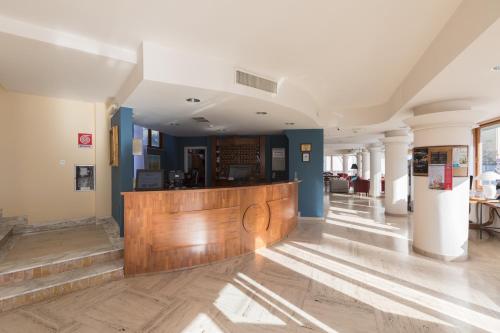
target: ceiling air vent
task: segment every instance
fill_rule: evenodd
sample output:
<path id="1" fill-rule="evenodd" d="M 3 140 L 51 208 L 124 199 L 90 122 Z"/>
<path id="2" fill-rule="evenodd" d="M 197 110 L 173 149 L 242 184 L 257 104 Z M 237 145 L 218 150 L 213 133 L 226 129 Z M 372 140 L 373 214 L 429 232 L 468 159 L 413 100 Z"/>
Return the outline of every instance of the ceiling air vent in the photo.
<path id="1" fill-rule="evenodd" d="M 277 93 L 277 82 L 250 74 L 248 73 L 237 70 L 236 73 L 236 83 L 243 85 L 268 92 L 275 94 Z"/>
<path id="2" fill-rule="evenodd" d="M 192 119 L 196 121 L 196 122 L 203 123 L 207 123 L 210 121 L 204 117 L 193 117 Z"/>

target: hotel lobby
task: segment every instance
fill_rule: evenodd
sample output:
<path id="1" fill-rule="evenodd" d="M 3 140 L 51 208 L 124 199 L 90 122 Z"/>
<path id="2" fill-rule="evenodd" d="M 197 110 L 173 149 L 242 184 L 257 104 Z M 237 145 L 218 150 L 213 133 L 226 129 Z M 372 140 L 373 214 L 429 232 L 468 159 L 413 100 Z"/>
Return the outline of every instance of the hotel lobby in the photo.
<path id="1" fill-rule="evenodd" d="M 390 0 L 158 1 L 68 1 L 0 0 L 0 332 L 166 332 L 170 333 L 319 332 L 500 332 L 500 0 Z"/>

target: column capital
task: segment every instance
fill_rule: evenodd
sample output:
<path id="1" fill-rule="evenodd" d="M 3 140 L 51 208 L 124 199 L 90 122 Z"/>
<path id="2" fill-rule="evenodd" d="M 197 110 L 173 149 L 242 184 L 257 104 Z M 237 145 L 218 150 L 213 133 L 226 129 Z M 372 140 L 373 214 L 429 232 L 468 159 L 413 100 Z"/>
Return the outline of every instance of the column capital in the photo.
<path id="1" fill-rule="evenodd" d="M 409 145 L 412 141 L 410 137 L 407 135 L 405 136 L 396 136 L 386 137 L 380 140 L 385 144 L 392 144 L 397 143 Z"/>
<path id="2" fill-rule="evenodd" d="M 374 143 L 372 144 L 367 147 L 370 152 L 382 151 L 384 147 L 381 143 Z"/>
<path id="3" fill-rule="evenodd" d="M 472 128 L 477 126 L 477 121 L 481 120 L 481 113 L 474 109 L 469 105 L 463 105 L 455 101 L 445 101 L 419 106 L 413 109 L 414 116 L 403 121 L 414 130 L 430 129 L 435 128 L 460 127 L 468 127 Z"/>

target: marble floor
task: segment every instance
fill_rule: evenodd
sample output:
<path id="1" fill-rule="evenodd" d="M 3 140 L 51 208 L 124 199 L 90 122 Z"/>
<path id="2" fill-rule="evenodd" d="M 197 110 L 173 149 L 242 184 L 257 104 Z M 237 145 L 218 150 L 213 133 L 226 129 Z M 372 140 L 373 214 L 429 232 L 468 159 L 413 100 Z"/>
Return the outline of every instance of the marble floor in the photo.
<path id="1" fill-rule="evenodd" d="M 112 240 L 112 236 L 118 231 L 113 230 L 112 232 L 106 229 L 112 229 L 106 225 L 108 224 L 92 224 L 70 228 L 15 235 L 10 238 L 8 243 L 0 248 L 0 273 L 45 263 L 50 263 L 56 261 L 114 248 Z"/>
<path id="2" fill-rule="evenodd" d="M 386 217 L 380 200 L 344 195 L 333 195 L 325 198 L 329 204 L 325 221 L 302 221 L 286 241 L 253 254 L 195 269 L 130 278 L 114 282 L 8 312 L 0 314 L 0 332 L 216 332 L 500 332 L 500 241 L 493 238 L 479 242 L 470 241 L 470 261 L 459 263 L 443 263 L 414 254 L 409 250 L 411 218 Z"/>

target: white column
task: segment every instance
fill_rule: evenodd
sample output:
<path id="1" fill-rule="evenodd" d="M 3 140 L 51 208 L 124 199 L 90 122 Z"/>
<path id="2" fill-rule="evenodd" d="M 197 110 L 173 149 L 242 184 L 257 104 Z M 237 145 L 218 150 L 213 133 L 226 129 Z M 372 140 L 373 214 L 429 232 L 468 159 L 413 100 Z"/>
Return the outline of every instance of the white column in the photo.
<path id="1" fill-rule="evenodd" d="M 386 133 L 386 137 L 382 140 L 385 145 L 385 213 L 389 215 L 407 215 L 408 193 L 408 163 L 407 158 L 410 139 L 406 131 L 394 131 Z"/>
<path id="2" fill-rule="evenodd" d="M 370 189 L 369 194 L 373 197 L 379 197 L 381 194 L 381 182 L 382 168 L 381 164 L 382 154 L 382 146 L 378 145 L 374 145 L 369 147 L 370 155 Z"/>
<path id="3" fill-rule="evenodd" d="M 468 255 L 469 211 L 469 177 L 453 177 L 453 190 L 437 190 L 429 189 L 428 176 L 414 176 L 414 207 L 413 230 L 413 248 L 415 252 L 442 260 L 465 260 Z M 414 147 L 467 145 L 472 152 L 472 132 L 474 111 L 468 111 L 446 111 L 433 114 L 422 114 L 406 121 L 412 128 L 414 132 Z"/>
<path id="4" fill-rule="evenodd" d="M 342 157 L 343 157 L 343 173 L 349 173 L 349 167 L 350 169 L 349 162 L 349 155 L 344 154 Z"/>
<path id="5" fill-rule="evenodd" d="M 360 152 L 359 151 L 356 155 L 357 160 L 356 162 L 358 169 L 357 171 L 356 169 L 356 173 L 359 178 L 362 174 L 362 167 L 364 163 L 363 159 L 362 158 L 362 153 Z"/>
<path id="6" fill-rule="evenodd" d="M 362 167 L 362 178 L 367 180 L 370 179 L 370 155 L 369 151 L 365 150 L 362 153 L 362 162 L 363 160 Z"/>

